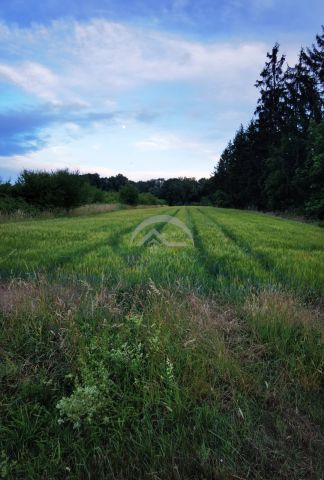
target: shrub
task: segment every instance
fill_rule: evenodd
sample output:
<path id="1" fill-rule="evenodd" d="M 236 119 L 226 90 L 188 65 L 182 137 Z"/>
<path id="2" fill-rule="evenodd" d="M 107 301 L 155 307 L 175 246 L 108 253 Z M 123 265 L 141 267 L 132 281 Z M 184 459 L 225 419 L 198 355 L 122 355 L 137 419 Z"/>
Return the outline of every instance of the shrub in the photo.
<path id="1" fill-rule="evenodd" d="M 141 205 L 162 205 L 167 203 L 163 200 L 158 198 L 152 194 L 150 193 L 140 193 L 139 196 L 138 203 Z"/>
<path id="2" fill-rule="evenodd" d="M 6 195 L 7 196 L 0 196 L 0 212 L 6 214 L 10 214 L 16 212 L 17 210 L 26 211 L 32 208 L 21 198 L 14 198 L 10 196 Z"/>
<path id="3" fill-rule="evenodd" d="M 134 185 L 130 184 L 127 184 L 121 188 L 119 194 L 121 203 L 123 203 L 131 205 L 137 205 L 139 200 L 139 193 L 137 189 Z"/>
<path id="4" fill-rule="evenodd" d="M 111 204 L 114 203 L 119 203 L 120 201 L 119 193 L 116 191 L 107 191 L 109 192 L 104 192 L 103 198 L 105 203 Z"/>
<path id="5" fill-rule="evenodd" d="M 60 208 L 68 209 L 87 203 L 89 196 L 93 198 L 97 195 L 96 189 L 85 182 L 83 178 L 76 172 L 70 172 L 67 170 L 58 170 L 54 172 L 36 171 L 32 171 L 24 170 L 18 180 L 16 187 L 18 195 L 24 198 L 26 202 L 37 206 L 43 209 Z"/>

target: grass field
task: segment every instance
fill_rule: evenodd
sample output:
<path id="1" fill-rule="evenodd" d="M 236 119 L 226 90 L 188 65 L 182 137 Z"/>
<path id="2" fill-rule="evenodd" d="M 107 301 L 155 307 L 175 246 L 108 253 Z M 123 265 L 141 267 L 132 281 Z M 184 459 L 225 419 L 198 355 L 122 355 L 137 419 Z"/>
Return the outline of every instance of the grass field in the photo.
<path id="1" fill-rule="evenodd" d="M 173 287 L 174 282 L 206 292 L 210 289 L 226 293 L 230 291 L 247 291 L 262 287 L 288 290 L 315 297 L 321 292 L 324 284 L 324 236 L 322 228 L 254 213 L 217 209 L 206 207 L 169 208 L 123 211 L 90 217 L 9 223 L 1 225 L 0 266 L 2 276 L 18 275 L 27 278 L 41 272 L 61 280 L 71 276 L 97 282 L 103 281 L 110 286 L 146 283 L 149 279 L 165 287 Z M 175 216 L 187 224 L 193 233 L 195 246 L 180 249 L 161 248 L 157 246 L 146 249 L 130 245 L 133 231 L 142 220 L 158 214 L 166 214 Z M 158 228 L 168 237 L 180 241 L 185 239 L 185 233 L 169 224 L 158 224 Z"/>
<path id="2" fill-rule="evenodd" d="M 323 314 L 324 258 L 324 231 L 319 227 L 256 213 L 203 207 L 163 207 L 118 211 L 90 216 L 0 223 L 0 387 L 0 478 L 20 479 L 225 479 L 322 478 L 324 474 Z M 132 242 L 134 230 L 143 221 L 155 215 L 167 215 L 184 223 L 192 234 L 193 242 L 183 230 L 171 223 L 160 222 L 145 226 Z M 185 242 L 186 246 L 171 247 L 163 244 L 139 244 L 152 227 L 168 242 Z"/>

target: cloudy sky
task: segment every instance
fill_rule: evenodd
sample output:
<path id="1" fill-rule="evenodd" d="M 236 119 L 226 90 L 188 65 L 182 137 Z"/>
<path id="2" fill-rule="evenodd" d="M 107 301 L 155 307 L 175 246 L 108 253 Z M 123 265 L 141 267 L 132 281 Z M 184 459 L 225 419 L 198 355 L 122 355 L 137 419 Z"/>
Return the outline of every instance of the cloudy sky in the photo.
<path id="1" fill-rule="evenodd" d="M 253 86 L 263 66 L 267 52 L 277 40 L 292 64 L 301 45 L 310 45 L 319 31 L 323 11 L 322 0 L 167 0 L 0 0 L 0 175 L 2 180 L 15 179 L 22 168 L 51 169 L 66 167 L 83 172 L 97 172 L 105 176 L 122 173 L 134 180 L 158 177 L 187 176 L 209 176 L 227 142 L 241 123 L 246 123 L 252 116 L 258 92 Z"/>

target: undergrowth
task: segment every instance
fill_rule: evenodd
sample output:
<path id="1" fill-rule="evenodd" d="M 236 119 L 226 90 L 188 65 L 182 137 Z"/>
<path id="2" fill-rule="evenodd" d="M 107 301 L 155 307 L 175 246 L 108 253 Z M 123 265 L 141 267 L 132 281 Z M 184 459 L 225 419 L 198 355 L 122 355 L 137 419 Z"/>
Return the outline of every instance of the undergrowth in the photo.
<path id="1" fill-rule="evenodd" d="M 0 411 L 0 478 L 17 479 L 233 479 L 237 478 L 280 479 L 321 478 L 324 473 L 321 448 L 323 441 L 323 349 L 320 311 L 300 304 L 297 299 L 283 294 L 265 292 L 248 296 L 244 302 L 236 305 L 226 305 L 214 296 L 204 296 L 178 289 L 161 289 L 152 282 L 128 291 L 77 283 L 69 287 L 41 280 L 33 282 L 15 281 L 1 285 L 0 316 L 0 378 L 1 388 Z"/>

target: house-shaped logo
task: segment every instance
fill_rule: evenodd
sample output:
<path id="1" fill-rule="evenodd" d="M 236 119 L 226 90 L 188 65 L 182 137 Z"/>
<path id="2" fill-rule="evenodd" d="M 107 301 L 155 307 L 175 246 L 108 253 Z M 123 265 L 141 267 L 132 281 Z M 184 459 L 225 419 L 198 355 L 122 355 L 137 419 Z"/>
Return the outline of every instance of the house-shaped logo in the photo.
<path id="1" fill-rule="evenodd" d="M 131 240 L 131 244 L 136 246 L 151 245 L 164 245 L 168 247 L 181 247 L 194 246 L 194 242 L 192 234 L 188 227 L 184 223 L 178 219 L 172 216 L 168 215 L 156 215 L 144 220 L 141 224 L 137 226 L 132 235 Z M 159 232 L 156 228 L 151 228 L 148 233 L 143 236 L 141 233 L 146 227 L 150 225 L 161 224 L 171 224 L 175 226 L 181 230 L 185 234 L 186 241 L 168 241 L 164 234 Z"/>

